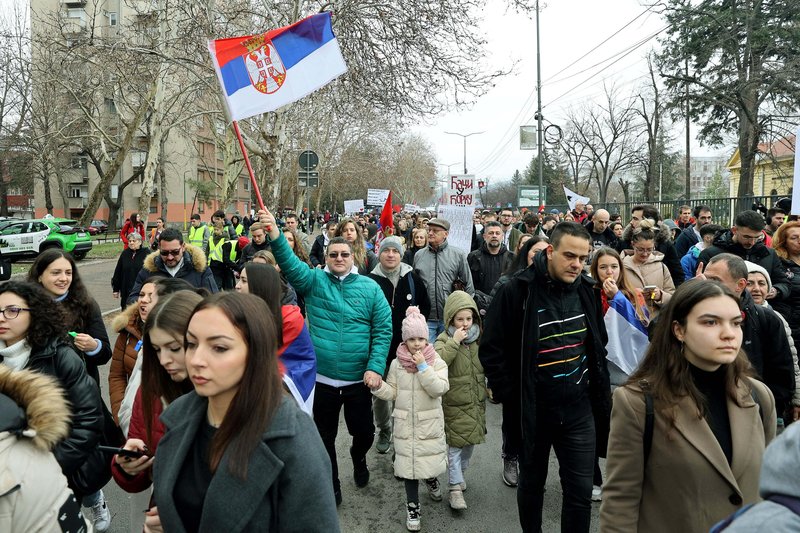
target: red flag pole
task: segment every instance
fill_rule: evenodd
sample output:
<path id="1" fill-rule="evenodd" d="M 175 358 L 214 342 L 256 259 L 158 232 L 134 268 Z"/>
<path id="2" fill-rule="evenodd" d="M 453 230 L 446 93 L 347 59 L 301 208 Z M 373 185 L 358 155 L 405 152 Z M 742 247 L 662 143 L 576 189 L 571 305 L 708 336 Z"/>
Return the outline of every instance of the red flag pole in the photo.
<path id="1" fill-rule="evenodd" d="M 234 120 L 232 123 L 234 131 L 238 140 L 240 148 L 241 149 L 255 195 L 259 205 L 262 210 L 266 210 L 254 173 L 253 169 L 251 165 L 247 151 L 244 144 L 240 130 L 238 126 L 238 121 Z"/>

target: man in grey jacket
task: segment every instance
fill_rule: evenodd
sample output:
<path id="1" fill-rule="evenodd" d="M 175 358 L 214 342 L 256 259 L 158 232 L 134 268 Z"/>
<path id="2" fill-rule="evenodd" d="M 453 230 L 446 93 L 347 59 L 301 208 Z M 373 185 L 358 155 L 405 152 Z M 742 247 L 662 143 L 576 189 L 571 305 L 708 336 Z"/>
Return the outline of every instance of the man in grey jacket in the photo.
<path id="1" fill-rule="evenodd" d="M 447 241 L 450 225 L 449 221 L 439 218 L 434 218 L 429 221 L 427 226 L 428 246 L 418 252 L 414 257 L 414 270 L 425 282 L 431 304 L 431 311 L 428 318 L 429 340 L 432 344 L 438 335 L 444 330 L 444 306 L 446 298 L 456 289 L 466 291 L 470 296 L 474 296 L 474 288 L 466 252 L 457 248 L 450 246 Z"/>

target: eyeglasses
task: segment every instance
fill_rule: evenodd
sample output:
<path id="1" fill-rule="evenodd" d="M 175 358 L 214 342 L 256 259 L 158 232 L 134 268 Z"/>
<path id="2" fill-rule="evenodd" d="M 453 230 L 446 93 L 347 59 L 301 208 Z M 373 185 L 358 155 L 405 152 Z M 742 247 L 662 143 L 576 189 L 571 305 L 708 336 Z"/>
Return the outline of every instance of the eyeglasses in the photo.
<path id="1" fill-rule="evenodd" d="M 343 259 L 347 259 L 351 256 L 351 252 L 330 252 L 326 255 L 331 259 L 335 259 L 341 256 Z"/>
<path id="2" fill-rule="evenodd" d="M 180 249 L 176 249 L 178 250 L 160 250 L 160 255 L 163 257 L 167 257 L 171 256 L 176 257 L 180 256 L 182 254 L 182 250 Z"/>
<path id="3" fill-rule="evenodd" d="M 30 308 L 25 308 L 14 306 L 8 306 L 0 310 L 0 314 L 2 314 L 5 319 L 10 320 L 16 319 L 21 311 L 30 311 Z"/>
<path id="4" fill-rule="evenodd" d="M 654 248 L 642 248 L 634 247 L 634 250 L 636 253 L 645 254 L 654 252 Z"/>
<path id="5" fill-rule="evenodd" d="M 760 239 L 761 238 L 761 234 L 753 235 L 747 235 L 740 232 L 739 232 L 735 235 L 737 235 L 737 239 L 742 241 L 749 242 L 754 242 Z"/>

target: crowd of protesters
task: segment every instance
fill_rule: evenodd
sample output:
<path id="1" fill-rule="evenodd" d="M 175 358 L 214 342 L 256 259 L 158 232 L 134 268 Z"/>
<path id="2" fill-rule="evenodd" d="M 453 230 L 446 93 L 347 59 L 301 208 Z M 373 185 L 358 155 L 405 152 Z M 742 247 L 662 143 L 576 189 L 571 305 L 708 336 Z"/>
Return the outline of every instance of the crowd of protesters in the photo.
<path id="1" fill-rule="evenodd" d="M 126 221 L 110 291 L 122 303 L 109 331 L 70 254 L 51 249 L 38 256 L 25 279 L 0 284 L 0 473 L 7 492 L 0 494 L 0 531 L 108 531 L 112 516 L 102 489 L 111 480 L 131 495 L 132 531 L 340 531 L 337 506 L 352 495 L 347 486 L 367 487 L 372 476 L 367 453 L 390 454 L 406 514 L 398 519 L 412 532 L 423 528 L 420 479 L 430 501 L 443 501 L 458 514 L 468 511 L 467 473 L 476 448 L 487 440 L 487 401 L 503 404 L 497 476 L 515 492 L 521 530 L 542 531 L 544 495 L 552 450 L 559 463 L 562 532 L 590 532 L 593 502 L 599 505 L 601 531 L 750 531 L 745 524 L 785 531 L 797 529 L 800 487 L 786 471 L 800 467 L 796 424 L 776 438 L 780 429 L 800 418 L 800 373 L 796 347 L 800 341 L 800 222 L 787 216 L 787 206 L 737 213 L 730 228 L 707 206 L 680 206 L 674 219 L 650 205 L 637 205 L 624 215 L 578 203 L 568 212 L 475 211 L 468 250 L 449 242 L 453 221 L 423 213 L 396 213 L 389 228 L 371 214 L 259 212 L 242 217 L 216 211 L 207 224 L 195 213 L 187 236 L 158 218 L 149 234 L 136 213 Z M 342 465 L 336 441 L 343 410 L 350 461 Z M 99 368 L 108 363 L 109 403 L 101 397 Z"/>

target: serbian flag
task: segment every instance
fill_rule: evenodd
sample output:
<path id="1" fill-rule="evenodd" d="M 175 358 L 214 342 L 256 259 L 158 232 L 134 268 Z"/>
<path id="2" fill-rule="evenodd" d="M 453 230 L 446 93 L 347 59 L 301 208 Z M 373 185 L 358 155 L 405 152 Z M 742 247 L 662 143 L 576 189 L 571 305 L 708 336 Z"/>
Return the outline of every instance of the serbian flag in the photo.
<path id="1" fill-rule="evenodd" d="M 307 328 L 299 307 L 294 305 L 282 305 L 283 337 L 283 343 L 278 352 L 278 361 L 283 377 L 283 381 L 300 408 L 309 415 L 313 417 L 313 403 L 317 370 L 315 351 Z"/>
<path id="2" fill-rule="evenodd" d="M 619 368 L 627 375 L 631 375 L 637 368 L 649 346 L 649 341 L 646 329 L 632 304 L 620 291 L 609 302 L 609 307 L 604 316 L 604 321 L 608 335 L 607 352 L 607 359 Z"/>
<path id="3" fill-rule="evenodd" d="M 208 46 L 217 75 L 223 91 L 223 95 L 231 120 L 239 120 L 274 110 L 293 102 L 324 86 L 348 70 L 332 30 L 330 12 L 323 12 L 306 18 L 296 23 L 261 34 L 208 41 Z"/>

